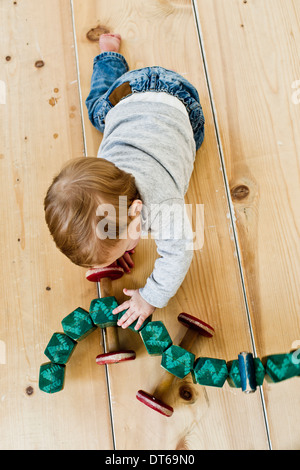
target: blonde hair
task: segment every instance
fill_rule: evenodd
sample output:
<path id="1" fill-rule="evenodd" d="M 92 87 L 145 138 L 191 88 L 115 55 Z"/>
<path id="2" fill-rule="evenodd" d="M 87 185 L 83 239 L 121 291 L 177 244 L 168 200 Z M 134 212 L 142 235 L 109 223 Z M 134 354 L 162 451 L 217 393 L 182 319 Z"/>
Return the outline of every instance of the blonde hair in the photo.
<path id="1" fill-rule="evenodd" d="M 68 162 L 54 179 L 48 190 L 44 201 L 45 219 L 57 247 L 74 263 L 80 266 L 88 267 L 99 264 L 104 264 L 109 257 L 109 249 L 117 244 L 123 229 L 119 221 L 119 206 L 120 196 L 126 196 L 121 200 L 126 201 L 126 215 L 133 201 L 140 198 L 133 175 L 117 168 L 113 163 L 101 158 L 87 157 L 79 157 Z M 96 232 L 97 225 L 104 216 L 97 216 L 96 212 L 100 204 L 109 204 L 114 207 L 116 216 L 115 224 L 116 232 L 115 239 L 108 238 L 100 239 Z"/>

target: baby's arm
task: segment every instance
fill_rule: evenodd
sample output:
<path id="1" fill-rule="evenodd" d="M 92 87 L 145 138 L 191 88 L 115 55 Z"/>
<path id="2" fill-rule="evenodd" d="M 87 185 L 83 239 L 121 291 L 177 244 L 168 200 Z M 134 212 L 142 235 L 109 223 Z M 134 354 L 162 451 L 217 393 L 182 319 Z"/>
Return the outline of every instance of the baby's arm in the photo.
<path id="1" fill-rule="evenodd" d="M 182 240 L 162 240 L 157 242 L 157 250 L 160 256 L 155 263 L 154 270 L 147 280 L 146 284 L 143 288 L 135 290 L 124 289 L 123 292 L 131 298 L 123 303 L 113 310 L 113 314 L 117 314 L 127 309 L 127 310 L 118 322 L 118 325 L 126 328 L 137 319 L 139 319 L 134 329 L 138 330 L 142 325 L 146 318 L 154 312 L 156 307 L 161 308 L 166 306 L 171 297 L 173 297 L 182 283 L 192 261 L 193 253 L 190 249 L 186 251 L 182 249 Z"/>
<path id="2" fill-rule="evenodd" d="M 151 231 L 156 240 L 157 251 L 160 256 L 155 263 L 154 270 L 147 280 L 146 285 L 140 289 L 141 296 L 149 303 L 157 307 L 161 308 L 167 305 L 168 301 L 173 297 L 182 283 L 190 266 L 193 256 L 193 250 L 194 246 L 193 242 L 194 236 L 190 222 L 183 199 L 170 199 L 159 205 L 151 225 Z"/>
<path id="3" fill-rule="evenodd" d="M 154 269 L 143 288 L 139 289 L 141 295 L 143 299 L 159 308 L 165 307 L 170 299 L 174 296 L 181 285 L 189 269 L 193 256 L 193 250 L 185 250 L 183 240 L 157 240 L 157 251 L 160 256 L 155 262 Z"/>
<path id="4" fill-rule="evenodd" d="M 187 216 L 183 219 L 178 216 L 184 212 L 179 211 L 177 219 L 178 223 L 171 231 L 169 225 L 172 226 L 171 218 L 164 217 L 163 226 L 163 230 L 161 230 L 160 216 L 162 212 L 158 211 L 157 216 L 151 225 L 152 231 L 158 235 L 169 233 L 173 233 L 173 238 L 164 239 L 163 237 L 156 236 L 157 251 L 160 256 L 155 262 L 154 269 L 152 273 L 149 277 L 144 287 L 137 290 L 124 290 L 125 294 L 129 295 L 131 299 L 123 303 L 112 312 L 118 313 L 128 309 L 117 323 L 124 328 L 128 326 L 138 318 L 139 319 L 135 329 L 139 329 L 145 319 L 153 313 L 156 307 L 161 308 L 167 305 L 168 301 L 174 296 L 182 283 L 190 266 L 193 256 L 193 234 Z"/>
<path id="5" fill-rule="evenodd" d="M 167 305 L 168 301 L 174 296 L 184 279 L 191 263 L 193 255 L 193 250 L 184 251 L 182 245 L 182 240 L 162 240 L 157 242 L 157 250 L 160 256 L 155 263 L 154 270 L 147 280 L 146 284 L 143 288 L 135 290 L 124 289 L 123 292 L 131 298 L 123 303 L 113 310 L 113 314 L 118 314 L 124 310 L 128 309 L 118 322 L 118 325 L 126 328 L 137 319 L 139 319 L 134 329 L 138 330 L 142 325 L 146 318 L 154 312 L 156 307 L 161 308 Z"/>

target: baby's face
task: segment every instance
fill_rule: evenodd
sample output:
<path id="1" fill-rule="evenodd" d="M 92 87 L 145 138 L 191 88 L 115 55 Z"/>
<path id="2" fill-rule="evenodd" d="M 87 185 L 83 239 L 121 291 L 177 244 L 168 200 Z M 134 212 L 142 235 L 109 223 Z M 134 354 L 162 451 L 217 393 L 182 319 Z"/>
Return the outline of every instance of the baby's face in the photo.
<path id="1" fill-rule="evenodd" d="M 129 225 L 127 229 L 126 238 L 120 239 L 116 245 L 112 247 L 110 251 L 110 255 L 109 259 L 104 263 L 106 264 L 92 266 L 95 268 L 100 268 L 104 267 L 109 266 L 124 255 L 125 252 L 134 249 L 137 245 L 139 241 L 141 236 L 141 232 L 140 215 L 137 215 L 134 219 Z"/>

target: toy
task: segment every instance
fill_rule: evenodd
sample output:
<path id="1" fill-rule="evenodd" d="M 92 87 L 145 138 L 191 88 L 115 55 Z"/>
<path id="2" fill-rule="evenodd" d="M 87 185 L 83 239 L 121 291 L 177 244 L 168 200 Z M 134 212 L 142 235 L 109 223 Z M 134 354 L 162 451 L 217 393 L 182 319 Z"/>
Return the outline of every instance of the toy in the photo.
<path id="1" fill-rule="evenodd" d="M 164 416 L 168 417 L 172 416 L 173 412 L 173 408 L 157 398 L 156 398 L 152 395 L 142 390 L 139 390 L 136 395 L 136 398 L 144 404 L 146 405 L 155 411 L 163 415 Z"/>
<path id="2" fill-rule="evenodd" d="M 172 384 L 174 379 L 174 370 L 179 378 L 188 374 L 192 369 L 195 356 L 191 353 L 189 353 L 188 348 L 192 347 L 197 337 L 200 336 L 212 337 L 214 333 L 214 330 L 211 326 L 195 317 L 185 313 L 178 314 L 178 321 L 188 328 L 188 329 L 179 346 L 170 345 L 166 350 L 162 352 L 162 366 L 167 370 L 162 380 L 152 395 L 142 390 L 137 391 L 136 397 L 139 401 L 165 416 L 170 417 L 174 410 L 160 398 L 168 391 Z"/>
<path id="3" fill-rule="evenodd" d="M 167 371 L 179 378 L 182 379 L 192 371 L 195 359 L 195 355 L 187 350 L 179 346 L 175 345 L 171 345 L 168 349 L 165 350 L 162 354 L 161 366 Z"/>
<path id="4" fill-rule="evenodd" d="M 44 352 L 45 355 L 49 358 L 51 362 L 63 365 L 67 363 L 71 356 L 77 344 L 78 343 L 67 335 L 63 333 L 54 333 L 51 338 Z"/>
<path id="5" fill-rule="evenodd" d="M 114 344 L 116 350 L 105 357 L 106 352 L 106 327 L 108 323 L 104 320 L 110 321 L 109 303 L 114 304 L 110 295 L 109 300 L 101 299 L 95 299 L 92 303 L 91 313 L 96 320 L 95 324 L 90 313 L 80 307 L 76 309 L 64 318 L 61 323 L 65 333 L 54 333 L 51 338 L 45 350 L 45 354 L 51 361 L 40 366 L 39 381 L 39 389 L 47 393 L 55 393 L 63 390 L 65 375 L 65 366 L 79 341 L 85 338 L 96 329 L 99 311 L 95 315 L 96 307 L 102 304 L 108 309 L 102 308 L 101 312 L 104 322 L 99 322 L 103 337 L 103 342 L 105 353 L 102 358 L 98 356 L 97 361 L 98 364 L 106 364 L 135 359 L 135 351 L 118 351 L 118 338 L 115 330 L 110 336 L 110 344 Z M 93 282 L 97 282 L 98 293 L 101 298 L 100 279 L 105 280 L 108 291 L 111 287 L 111 281 L 120 278 L 124 273 L 123 269 L 114 264 L 108 267 L 94 270 L 89 270 L 86 275 L 87 279 Z M 114 325 L 118 319 L 113 319 Z"/>
<path id="6" fill-rule="evenodd" d="M 86 274 L 86 279 L 92 282 L 100 282 L 100 281 L 103 277 L 107 277 L 111 279 L 111 280 L 115 280 L 120 278 L 124 275 L 124 270 L 115 263 L 114 263 L 110 265 L 111 266 L 100 268 L 93 268 L 87 271 Z"/>
<path id="7" fill-rule="evenodd" d="M 239 360 L 227 361 L 227 366 L 229 374 L 227 380 L 230 386 L 236 388 L 240 388 L 242 387 L 240 371 L 239 364 Z M 253 358 L 254 367 L 255 371 L 255 378 L 257 386 L 262 386 L 265 375 L 265 369 L 260 359 L 258 358 Z"/>
<path id="8" fill-rule="evenodd" d="M 141 330 L 140 335 L 142 339 L 147 351 L 149 355 L 160 355 L 168 348 L 172 345 L 172 341 L 170 336 L 163 322 L 159 321 L 153 321 L 148 324 Z"/>
<path id="9" fill-rule="evenodd" d="M 252 393 L 256 391 L 257 384 L 256 382 L 255 369 L 253 357 L 252 353 L 246 352 L 241 352 L 238 356 L 238 361 L 241 380 L 241 387 L 243 392 L 248 393 Z"/>
<path id="10" fill-rule="evenodd" d="M 266 380 L 269 382 L 274 382 L 276 383 L 300 375 L 300 362 L 297 356 L 297 351 L 284 354 L 279 354 L 271 355 L 266 358 Z"/>
<path id="11" fill-rule="evenodd" d="M 136 355 L 134 351 L 130 350 L 120 350 L 117 328 L 118 315 L 112 315 L 112 310 L 118 305 L 116 299 L 111 295 L 112 288 L 111 284 L 112 280 L 120 278 L 124 273 L 123 269 L 118 267 L 115 263 L 107 268 L 97 268 L 93 270 L 89 270 L 86 274 L 86 278 L 93 282 L 97 282 L 98 298 L 93 300 L 90 307 L 90 314 L 93 320 L 101 329 L 102 333 L 104 353 L 100 354 L 96 358 L 97 365 L 101 365 L 117 363 L 135 359 Z M 108 344 L 110 345 L 111 351 L 108 351 Z"/>
<path id="12" fill-rule="evenodd" d="M 64 318 L 61 323 L 63 328 L 64 333 L 74 340 L 76 341 L 80 341 L 87 337 L 91 333 L 96 329 L 96 327 L 92 320 L 91 316 L 90 316 L 89 312 L 79 307 Z"/>
<path id="13" fill-rule="evenodd" d="M 94 324 L 101 328 L 105 328 L 111 326 L 117 326 L 118 317 L 112 313 L 113 309 L 117 307 L 118 305 L 116 298 L 112 296 L 108 296 L 103 298 L 97 298 L 91 301 L 89 312 Z"/>
<path id="14" fill-rule="evenodd" d="M 181 379 L 191 372 L 194 382 L 204 386 L 222 387 L 227 379 L 230 387 L 241 388 L 244 393 L 250 393 L 255 392 L 257 386 L 261 386 L 265 377 L 268 381 L 279 382 L 300 375 L 300 361 L 298 357 L 300 350 L 284 354 L 275 354 L 266 357 L 264 361 L 265 367 L 259 358 L 254 358 L 250 352 L 242 352 L 238 355 L 238 359 L 228 362 L 222 359 L 200 357 L 195 360 L 195 355 L 189 351 L 198 336 L 212 337 L 215 331 L 211 326 L 195 317 L 186 313 L 180 313 L 177 320 L 188 328 L 179 346 L 173 345 L 172 340 L 162 321 L 152 321 L 152 317 L 148 317 L 138 331 L 149 355 L 162 355 L 161 365 L 166 371 L 164 376 L 152 395 L 142 390 L 137 391 L 136 398 L 141 402 L 162 415 L 169 417 L 173 415 L 173 408 L 162 400 L 169 390 L 173 382 L 175 376 Z M 46 393 L 55 393 L 63 389 L 64 384 L 66 364 L 69 360 L 78 342 L 84 339 L 99 326 L 102 332 L 104 353 L 97 356 L 96 360 L 97 364 L 106 365 L 135 359 L 136 355 L 133 350 L 120 350 L 116 326 L 119 318 L 123 315 L 125 310 L 117 315 L 112 314 L 113 309 L 118 305 L 116 299 L 111 294 L 111 281 L 119 278 L 125 273 L 122 268 L 114 263 L 108 267 L 89 270 L 86 274 L 87 280 L 97 283 L 98 297 L 91 302 L 89 312 L 79 307 L 73 311 L 62 320 L 63 333 L 57 332 L 53 334 L 44 352 L 50 361 L 40 366 L 39 383 L 39 388 Z M 112 348 L 112 352 L 107 352 L 107 342 Z M 135 331 L 136 320 L 129 328 Z"/>
<path id="15" fill-rule="evenodd" d="M 213 386 L 221 388 L 224 384 L 228 376 L 228 372 L 226 362 L 225 360 L 205 357 L 199 357 L 196 361 L 192 370 L 192 374 L 194 382 L 204 386 Z"/>
<path id="16" fill-rule="evenodd" d="M 65 365 L 56 364 L 51 362 L 41 364 L 40 368 L 39 381 L 39 386 L 40 390 L 50 394 L 58 392 L 62 390 L 64 386 L 65 370 Z"/>
<path id="17" fill-rule="evenodd" d="M 79 307 L 63 319 L 61 323 L 63 327 L 64 333 L 54 333 L 51 338 L 44 352 L 51 362 L 45 363 L 40 366 L 39 381 L 39 389 L 47 393 L 55 393 L 60 391 L 64 388 L 65 369 L 65 365 L 70 358 L 76 346 L 78 341 L 82 340 L 96 328 L 91 319 L 87 311 Z"/>

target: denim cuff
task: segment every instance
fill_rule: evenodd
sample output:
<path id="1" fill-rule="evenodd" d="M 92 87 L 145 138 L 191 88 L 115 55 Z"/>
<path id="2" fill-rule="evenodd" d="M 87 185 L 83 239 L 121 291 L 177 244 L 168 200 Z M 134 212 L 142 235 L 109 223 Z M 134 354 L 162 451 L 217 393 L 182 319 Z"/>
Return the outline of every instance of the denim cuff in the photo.
<path id="1" fill-rule="evenodd" d="M 111 51 L 107 51 L 101 53 L 94 58 L 94 65 L 101 60 L 102 61 L 106 60 L 107 59 L 112 60 L 113 58 L 121 62 L 129 71 L 129 67 L 126 60 L 123 55 L 122 55 L 119 53 Z"/>

